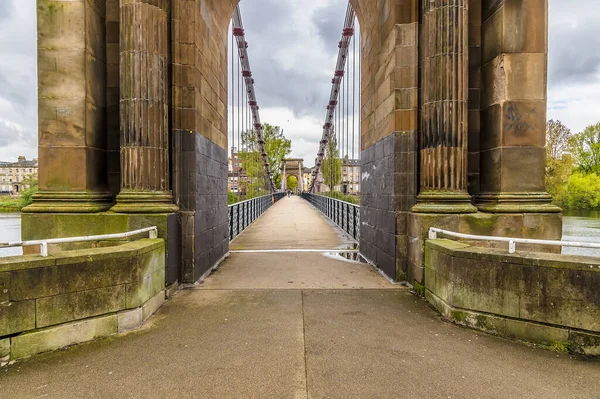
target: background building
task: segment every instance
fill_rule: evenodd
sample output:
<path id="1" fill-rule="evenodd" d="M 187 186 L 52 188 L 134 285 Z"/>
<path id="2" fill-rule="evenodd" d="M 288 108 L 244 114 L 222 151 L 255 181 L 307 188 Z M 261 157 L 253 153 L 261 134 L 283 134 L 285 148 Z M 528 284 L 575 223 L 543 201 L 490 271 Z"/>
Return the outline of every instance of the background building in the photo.
<path id="1" fill-rule="evenodd" d="M 237 195 L 244 195 L 243 191 L 245 188 L 245 183 L 247 180 L 246 174 L 243 168 L 243 165 L 238 153 L 235 148 L 232 148 L 231 154 L 229 155 L 228 164 L 228 191 L 233 193 Z"/>
<path id="2" fill-rule="evenodd" d="M 38 161 L 36 157 L 32 160 L 28 160 L 23 156 L 19 156 L 17 162 L 12 162 L 0 161 L 0 194 L 9 195 L 16 195 L 24 189 L 29 188 L 27 181 L 30 178 L 37 178 L 38 170 Z"/>
<path id="3" fill-rule="evenodd" d="M 343 159 L 342 166 L 342 176 L 340 184 L 335 186 L 333 191 L 351 195 L 360 195 L 360 160 L 356 159 L 348 159 L 347 157 Z M 321 171 L 319 171 L 315 185 L 314 193 L 325 193 L 330 191 L 329 187 L 324 182 L 323 176 Z M 311 168 L 311 173 L 315 168 L 316 167 Z"/>

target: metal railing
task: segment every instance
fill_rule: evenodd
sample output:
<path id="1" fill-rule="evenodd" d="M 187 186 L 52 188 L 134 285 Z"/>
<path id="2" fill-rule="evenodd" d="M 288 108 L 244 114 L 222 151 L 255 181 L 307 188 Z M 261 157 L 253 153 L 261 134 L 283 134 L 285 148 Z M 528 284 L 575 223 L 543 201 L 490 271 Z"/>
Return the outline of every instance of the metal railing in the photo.
<path id="1" fill-rule="evenodd" d="M 302 193 L 302 197 L 306 200 L 352 237 L 358 241 L 360 236 L 360 206 L 358 205 L 325 196 L 307 193 Z"/>
<path id="2" fill-rule="evenodd" d="M 40 245 L 40 252 L 41 256 L 46 257 L 48 256 L 48 244 L 55 244 L 81 242 L 107 240 L 125 238 L 136 235 L 145 233 L 149 233 L 149 238 L 158 238 L 158 231 L 156 226 L 151 227 L 145 228 L 127 232 L 121 233 L 110 234 L 90 236 L 85 236 L 62 238 L 39 240 L 20 241 L 14 242 L 0 243 L 0 248 L 5 248 L 29 246 L 33 246 Z"/>
<path id="3" fill-rule="evenodd" d="M 450 231 L 437 228 L 431 227 L 428 234 L 428 239 L 438 239 L 437 234 L 442 234 L 446 236 L 470 240 L 483 241 L 508 242 L 508 251 L 511 255 L 516 252 L 516 243 L 525 244 L 574 247 L 589 248 L 600 248 L 600 243 L 581 242 L 571 241 L 551 240 L 516 238 L 507 237 L 487 236 L 474 235 L 455 232 Z"/>
<path id="4" fill-rule="evenodd" d="M 242 232 L 276 202 L 282 198 L 286 194 L 282 193 L 275 193 L 232 204 L 228 206 L 229 239 L 232 240 Z"/>

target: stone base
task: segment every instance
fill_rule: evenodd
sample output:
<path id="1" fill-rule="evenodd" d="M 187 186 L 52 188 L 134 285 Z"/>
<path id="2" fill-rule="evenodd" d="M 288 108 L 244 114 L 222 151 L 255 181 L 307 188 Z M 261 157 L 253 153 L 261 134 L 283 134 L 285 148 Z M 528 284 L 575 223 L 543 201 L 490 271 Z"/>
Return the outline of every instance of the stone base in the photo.
<path id="1" fill-rule="evenodd" d="M 173 198 L 171 192 L 126 191 L 122 191 L 117 197 L 117 204 L 111 208 L 111 212 L 120 213 L 133 213 L 137 214 L 142 213 L 150 214 L 155 213 L 171 213 L 175 212 L 179 209 L 173 202 Z"/>
<path id="2" fill-rule="evenodd" d="M 429 227 L 434 227 L 460 233 L 488 236 L 497 236 L 540 239 L 558 240 L 562 239 L 562 213 L 536 213 L 496 214 L 479 212 L 470 214 L 440 214 L 414 213 L 410 212 L 408 216 L 408 243 L 407 247 L 408 257 L 408 282 L 424 284 L 424 244 L 428 236 Z M 560 252 L 560 247 L 552 247 L 519 245 L 518 249 L 525 251 L 529 250 L 540 252 Z M 499 248 L 508 248 L 508 244 L 483 241 L 469 242 L 473 246 L 485 246 Z"/>
<path id="3" fill-rule="evenodd" d="M 94 340 L 108 337 L 115 334 L 122 333 L 138 328 L 165 303 L 165 291 L 163 290 L 136 309 L 86 319 L 81 321 L 63 324 L 27 333 L 20 334 L 0 341 L 0 361 L 6 361 L 24 358 L 43 353 Z"/>
<path id="4" fill-rule="evenodd" d="M 551 205 L 552 197 L 546 193 L 484 193 L 477 196 L 477 207 L 481 212 L 500 213 L 561 213 L 562 209 L 552 204 Z"/>
<path id="5" fill-rule="evenodd" d="M 412 207 L 411 211 L 417 213 L 455 214 L 472 213 L 477 212 L 477 208 L 472 205 L 470 196 L 466 193 L 454 192 L 447 192 L 434 191 L 430 192 L 423 192 L 418 195 L 416 205 Z"/>
<path id="6" fill-rule="evenodd" d="M 22 210 L 25 213 L 85 213 L 102 212 L 108 210 L 112 205 L 112 194 L 105 192 L 101 193 L 89 192 L 67 192 L 45 191 L 40 191 L 33 196 L 33 203 Z"/>
<path id="7" fill-rule="evenodd" d="M 541 345 L 553 350 L 562 351 L 591 356 L 600 356 L 600 335 L 584 331 L 521 320 L 456 308 L 448 304 L 430 291 L 426 289 L 425 294 L 426 300 L 448 320 L 454 323 L 495 335 Z"/>
<path id="8" fill-rule="evenodd" d="M 164 214 L 120 214 L 108 212 L 100 213 L 27 213 L 22 215 L 22 240 L 29 240 L 110 234 L 130 231 L 153 226 L 158 226 L 158 238 L 164 239 L 166 243 L 166 285 L 170 285 L 179 280 L 181 265 L 181 226 L 178 213 Z M 108 240 L 107 241 L 76 243 L 49 245 L 49 254 L 67 250 L 82 249 L 92 247 L 99 247 L 114 246 L 123 242 L 119 240 Z M 39 246 L 33 247 L 24 247 L 24 254 L 30 254 L 39 253 Z M 133 240 L 149 236 L 146 234 L 122 240 Z"/>

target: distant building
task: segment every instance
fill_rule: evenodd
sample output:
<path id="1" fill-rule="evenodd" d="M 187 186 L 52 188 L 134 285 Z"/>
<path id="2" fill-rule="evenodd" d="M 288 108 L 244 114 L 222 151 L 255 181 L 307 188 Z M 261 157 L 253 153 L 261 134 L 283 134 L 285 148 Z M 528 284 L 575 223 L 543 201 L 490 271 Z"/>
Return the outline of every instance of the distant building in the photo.
<path id="1" fill-rule="evenodd" d="M 307 167 L 303 167 L 302 170 L 302 175 L 304 191 L 309 189 L 312 179 L 312 169 Z"/>
<path id="2" fill-rule="evenodd" d="M 233 147 L 228 160 L 228 191 L 234 193 L 239 196 L 244 194 L 247 178 L 245 171 L 244 171 L 242 162 L 238 152 Z"/>
<path id="3" fill-rule="evenodd" d="M 342 170 L 342 180 L 340 185 L 336 187 L 336 191 L 339 191 L 345 194 L 356 195 L 360 194 L 360 160 L 354 159 L 348 159 L 347 157 L 343 159 Z"/>
<path id="4" fill-rule="evenodd" d="M 360 178 L 361 180 L 360 171 L 360 160 L 356 159 L 348 159 L 347 157 L 343 159 L 342 166 L 342 178 L 340 183 L 334 187 L 334 191 L 350 195 L 360 195 Z M 315 183 L 315 188 L 314 192 L 319 193 L 329 192 L 330 191 L 329 187 L 325 184 L 321 171 L 320 170 Z M 312 172 L 315 168 L 314 166 L 311 170 Z"/>
<path id="5" fill-rule="evenodd" d="M 36 157 L 32 160 L 28 160 L 23 156 L 19 156 L 17 162 L 10 162 L 0 161 L 0 194 L 9 195 L 16 195 L 24 189 L 29 188 L 26 181 L 29 177 L 37 177 L 38 171 L 38 161 Z"/>

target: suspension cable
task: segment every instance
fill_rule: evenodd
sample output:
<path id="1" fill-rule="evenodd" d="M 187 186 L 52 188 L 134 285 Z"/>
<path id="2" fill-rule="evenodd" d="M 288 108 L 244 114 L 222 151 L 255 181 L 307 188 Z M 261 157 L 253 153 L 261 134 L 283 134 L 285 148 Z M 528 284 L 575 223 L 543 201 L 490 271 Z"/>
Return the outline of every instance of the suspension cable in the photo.
<path id="1" fill-rule="evenodd" d="M 354 32 L 355 12 L 350 3 L 347 8 L 346 16 L 344 26 L 342 33 L 342 39 L 339 44 L 338 58 L 334 75 L 332 82 L 332 87 L 323 130 L 322 136 L 317 154 L 317 160 L 311 181 L 309 192 L 313 192 L 315 182 L 319 174 L 326 146 L 328 144 L 334 119 L 334 114 L 338 101 L 340 84 L 344 74 L 350 39 L 354 36 Z"/>
<path id="2" fill-rule="evenodd" d="M 232 73 L 231 80 L 231 133 L 232 137 L 231 144 L 231 164 L 232 168 L 231 173 L 231 177 L 229 177 L 232 189 L 233 189 L 235 181 L 235 160 L 234 156 L 235 142 L 235 74 L 234 63 L 235 59 L 234 54 L 234 37 L 232 33 L 231 42 L 231 75 Z M 237 195 L 239 195 L 239 188 L 237 188 Z M 232 25 L 232 32 L 233 30 L 233 23 Z"/>
<path id="3" fill-rule="evenodd" d="M 259 107 L 257 103 L 256 93 L 254 87 L 254 80 L 252 77 L 247 48 L 248 44 L 245 39 L 245 35 L 239 6 L 237 6 L 234 12 L 233 19 L 233 34 L 237 42 L 239 56 L 243 68 L 241 73 L 246 83 L 249 99 L 248 103 L 252 111 L 253 128 L 262 158 L 264 166 L 266 177 L 269 183 L 270 189 L 273 192 L 277 191 L 273 181 L 273 176 L 266 151 L 264 137 L 259 112 Z"/>

